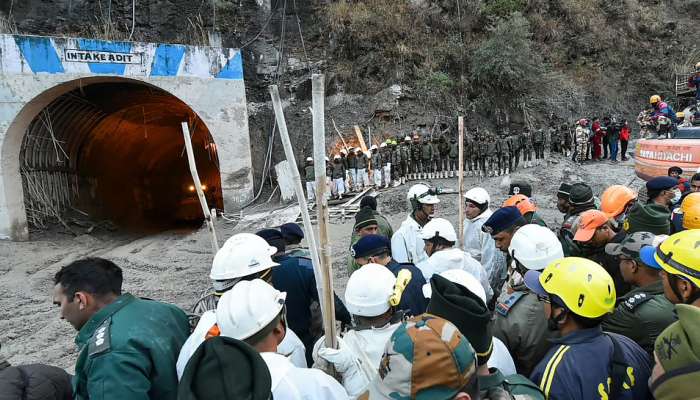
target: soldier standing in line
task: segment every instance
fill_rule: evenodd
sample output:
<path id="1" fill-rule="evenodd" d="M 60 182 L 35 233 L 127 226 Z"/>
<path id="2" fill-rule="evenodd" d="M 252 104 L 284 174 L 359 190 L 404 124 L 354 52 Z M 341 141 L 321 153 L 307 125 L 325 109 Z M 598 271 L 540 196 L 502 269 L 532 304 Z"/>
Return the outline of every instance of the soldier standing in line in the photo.
<path id="1" fill-rule="evenodd" d="M 476 152 L 475 156 L 477 161 L 477 171 L 475 171 L 480 178 L 483 178 L 486 172 L 487 164 L 486 166 L 487 148 L 488 146 L 485 139 L 484 134 L 477 131 L 476 134 L 475 141 Z"/>
<path id="2" fill-rule="evenodd" d="M 357 147 L 356 150 L 356 173 L 357 177 L 356 184 L 356 191 L 362 191 L 366 185 L 370 185 L 367 172 L 368 160 L 367 154 L 363 152 L 361 148 Z"/>
<path id="3" fill-rule="evenodd" d="M 550 143 L 550 155 L 552 154 L 561 153 L 561 140 L 560 131 L 554 126 L 549 127 Z"/>
<path id="4" fill-rule="evenodd" d="M 508 129 L 507 128 L 503 131 L 500 142 L 502 145 L 502 154 L 501 163 L 503 171 L 502 170 L 501 174 L 509 174 L 512 169 L 511 163 L 513 150 L 511 147 L 510 136 Z"/>
<path id="5" fill-rule="evenodd" d="M 451 178 L 455 176 L 455 173 L 458 173 L 459 169 L 458 170 L 459 154 L 459 145 L 456 138 L 452 137 L 449 144 L 449 151 L 448 155 L 449 159 L 449 177 Z"/>
<path id="6" fill-rule="evenodd" d="M 449 162 L 449 158 L 451 147 L 445 135 L 446 134 L 442 134 L 439 146 L 440 151 L 441 171 L 442 171 L 441 176 L 443 178 L 448 178 L 448 172 L 450 169 Z"/>
<path id="7" fill-rule="evenodd" d="M 440 144 L 443 136 L 436 136 L 431 140 L 432 156 L 432 160 L 431 164 L 433 173 L 431 178 L 440 178 L 442 170 L 441 167 L 442 165 L 440 149 Z"/>
<path id="8" fill-rule="evenodd" d="M 433 149 L 430 137 L 426 137 L 423 142 L 421 146 L 420 152 L 421 162 L 423 169 L 421 179 L 431 179 L 432 177 Z"/>
<path id="9" fill-rule="evenodd" d="M 486 156 L 488 172 L 488 177 L 497 175 L 499 156 L 498 151 L 499 144 L 494 135 L 489 131 L 485 131 Z"/>
<path id="10" fill-rule="evenodd" d="M 570 157 L 572 152 L 571 143 L 572 145 L 572 136 L 568 124 L 564 123 L 560 125 L 560 135 L 562 138 L 563 147 L 562 145 L 562 152 L 565 157 Z"/>
<path id="11" fill-rule="evenodd" d="M 578 121 L 578 126 L 576 127 L 575 136 L 576 148 L 574 157 L 579 164 L 586 160 L 588 151 L 588 147 L 590 135 L 590 131 L 588 127 L 588 122 L 585 118 Z"/>
<path id="12" fill-rule="evenodd" d="M 509 144 L 510 144 L 511 154 L 509 165 L 511 171 L 515 171 L 519 164 L 521 145 L 520 137 L 516 133 L 511 133 L 508 138 Z"/>
<path id="13" fill-rule="evenodd" d="M 403 143 L 399 146 L 400 154 L 400 160 L 401 170 L 400 174 L 402 178 L 400 183 L 405 184 L 407 179 L 410 177 L 411 169 L 411 140 L 410 136 L 405 136 Z"/>
<path id="14" fill-rule="evenodd" d="M 491 167 L 494 169 L 494 176 L 498 176 L 502 174 L 503 167 L 502 160 L 504 152 L 504 143 L 499 140 L 498 134 L 494 132 L 492 135 L 492 139 L 495 145 L 496 150 L 495 153 L 495 165 Z"/>
<path id="15" fill-rule="evenodd" d="M 422 145 L 420 136 L 416 133 L 414 133 L 413 140 L 411 147 L 411 155 L 412 175 L 412 179 L 415 180 L 420 179 L 423 172 L 423 167 L 422 163 L 421 154 Z"/>
<path id="16" fill-rule="evenodd" d="M 383 183 L 384 188 L 388 188 L 391 181 L 391 155 L 389 147 L 385 141 L 380 144 L 380 148 L 381 166 L 380 168 L 382 172 L 382 182 L 380 182 L 380 187 Z"/>
<path id="17" fill-rule="evenodd" d="M 401 154 L 401 150 L 398 144 L 398 140 L 392 140 L 390 144 L 391 166 L 391 175 L 394 188 L 402 183 L 402 179 Z"/>
<path id="18" fill-rule="evenodd" d="M 351 148 L 347 157 L 347 166 L 350 177 L 349 183 L 347 187 L 348 191 L 350 192 L 355 190 L 357 186 L 357 158 L 354 149 Z"/>
<path id="19" fill-rule="evenodd" d="M 523 132 L 521 136 L 521 147 L 523 151 L 523 159 L 524 167 L 528 168 L 533 166 L 532 157 L 533 148 L 532 135 L 528 127 L 526 127 Z"/>
<path id="20" fill-rule="evenodd" d="M 535 152 L 535 161 L 536 165 L 542 164 L 544 157 L 545 134 L 543 129 L 539 127 L 535 132 L 532 137 L 533 145 Z"/>
<path id="21" fill-rule="evenodd" d="M 464 138 L 464 150 L 463 161 L 465 164 L 464 170 L 466 175 L 472 176 L 472 175 L 475 170 L 474 166 L 475 160 L 474 156 L 476 151 L 476 144 L 471 134 L 465 129 Z"/>

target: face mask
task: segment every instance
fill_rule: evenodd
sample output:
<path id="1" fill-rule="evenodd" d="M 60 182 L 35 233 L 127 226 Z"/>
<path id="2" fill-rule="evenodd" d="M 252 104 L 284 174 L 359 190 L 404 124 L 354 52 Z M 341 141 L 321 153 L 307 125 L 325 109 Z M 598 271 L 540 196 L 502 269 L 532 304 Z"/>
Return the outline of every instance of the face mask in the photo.
<path id="1" fill-rule="evenodd" d="M 674 196 L 671 200 L 672 203 L 675 204 L 679 202 L 682 196 L 681 190 L 676 188 L 676 189 L 673 190 Z"/>

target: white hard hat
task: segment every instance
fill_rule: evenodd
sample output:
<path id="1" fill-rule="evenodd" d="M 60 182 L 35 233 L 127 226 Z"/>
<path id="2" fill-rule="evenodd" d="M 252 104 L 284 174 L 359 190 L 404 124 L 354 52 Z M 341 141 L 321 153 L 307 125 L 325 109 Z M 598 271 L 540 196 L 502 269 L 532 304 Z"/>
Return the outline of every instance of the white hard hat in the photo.
<path id="1" fill-rule="evenodd" d="M 469 190 L 464 194 L 464 198 L 479 204 L 483 204 L 490 203 L 490 196 L 487 191 L 483 188 L 479 187 L 476 187 Z"/>
<path id="2" fill-rule="evenodd" d="M 326 155 L 325 160 L 327 163 L 329 160 L 329 159 Z"/>
<path id="3" fill-rule="evenodd" d="M 382 314 L 389 310 L 390 306 L 389 301 L 394 289 L 396 278 L 393 273 L 384 266 L 374 263 L 370 263 L 361 267 L 353 273 L 348 280 L 345 292 L 345 306 L 351 314 L 366 317 L 374 317 Z"/>
<path id="4" fill-rule="evenodd" d="M 375 144 L 371 146 L 370 150 L 372 150 L 377 149 L 377 145 Z"/>
<path id="5" fill-rule="evenodd" d="M 211 280 L 227 280 L 247 276 L 270 268 L 279 265 L 272 260 L 271 256 L 277 252 L 276 248 L 270 245 L 262 238 L 256 235 L 248 233 L 240 233 L 230 237 L 217 252 L 213 261 L 210 276 Z"/>
<path id="6" fill-rule="evenodd" d="M 451 269 L 438 274 L 441 276 L 468 289 L 468 290 L 476 295 L 486 304 L 486 296 L 484 288 L 478 280 L 471 274 L 461 269 Z M 429 282 L 423 286 L 422 290 L 425 298 L 430 298 L 432 295 L 432 289 Z"/>
<path id="7" fill-rule="evenodd" d="M 440 202 L 439 198 L 431 191 L 429 186 L 425 184 L 420 183 L 412 186 L 409 190 L 407 194 L 407 198 L 409 207 L 414 207 L 413 201 L 423 204 L 436 204 Z"/>
<path id="8" fill-rule="evenodd" d="M 429 221 L 421 230 L 421 238 L 424 240 L 433 239 L 436 235 L 448 241 L 453 242 L 457 242 L 457 236 L 454 228 L 451 223 L 447 220 L 443 218 L 434 218 Z"/>
<path id="9" fill-rule="evenodd" d="M 277 290 L 267 283 L 260 279 L 255 279 L 250 281 L 240 281 L 230 290 L 224 293 L 218 302 L 216 310 L 217 323 L 219 327 L 221 336 L 242 340 L 250 337 L 262 330 L 279 315 L 284 306 L 286 298 L 286 293 Z"/>
<path id="10" fill-rule="evenodd" d="M 549 228 L 534 224 L 529 224 L 523 226 L 516 231 L 512 238 L 508 250 L 508 254 L 529 270 L 542 270 L 552 262 L 556 260 L 564 257 L 562 246 L 556 235 Z"/>
<path id="11" fill-rule="evenodd" d="M 356 152 L 360 152 L 363 150 L 359 147 L 357 147 L 353 150 Z"/>
<path id="12" fill-rule="evenodd" d="M 343 148 L 343 149 L 340 150 L 340 153 L 343 154 L 347 154 L 347 150 Z"/>
<path id="13" fill-rule="evenodd" d="M 387 143 L 386 142 L 382 142 L 380 145 L 380 147 L 385 148 L 383 147 L 387 147 Z"/>
<path id="14" fill-rule="evenodd" d="M 340 155 L 336 154 L 335 156 L 334 154 L 334 159 L 339 159 L 342 157 Z"/>
<path id="15" fill-rule="evenodd" d="M 309 161 L 313 161 L 312 157 L 307 157 L 306 159 L 307 163 Z"/>
<path id="16" fill-rule="evenodd" d="M 411 141 L 411 137 L 410 136 L 406 136 L 404 139 L 404 141 Z"/>

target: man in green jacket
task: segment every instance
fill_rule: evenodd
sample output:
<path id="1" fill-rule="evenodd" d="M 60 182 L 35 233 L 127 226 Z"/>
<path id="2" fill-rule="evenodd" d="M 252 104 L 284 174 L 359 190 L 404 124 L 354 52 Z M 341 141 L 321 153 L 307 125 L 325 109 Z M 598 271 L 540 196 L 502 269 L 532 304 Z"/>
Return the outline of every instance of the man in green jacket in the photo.
<path id="1" fill-rule="evenodd" d="M 603 330 L 621 334 L 632 339 L 636 342 L 653 357 L 654 342 L 658 336 L 665 328 L 676 320 L 673 304 L 664 295 L 663 284 L 656 265 L 651 265 L 644 262 L 640 253 L 642 248 L 646 246 L 655 247 L 665 236 L 657 236 L 648 232 L 637 232 L 627 236 L 620 244 L 608 244 L 605 249 L 607 254 L 618 257 L 621 274 L 626 283 L 633 285 L 633 289 L 623 296 L 617 299 L 617 306 L 613 314 L 609 315 L 602 324 Z"/>
<path id="2" fill-rule="evenodd" d="M 140 299 L 128 293 L 122 294 L 122 270 L 110 261 L 99 258 L 86 258 L 74 262 L 64 267 L 55 275 L 53 301 L 60 308 L 61 318 L 66 320 L 79 332 L 75 340 L 79 350 L 73 385 L 75 399 L 176 400 L 178 381 L 175 366 L 179 351 L 189 334 L 189 324 L 186 314 L 176 306 L 150 300 Z"/>

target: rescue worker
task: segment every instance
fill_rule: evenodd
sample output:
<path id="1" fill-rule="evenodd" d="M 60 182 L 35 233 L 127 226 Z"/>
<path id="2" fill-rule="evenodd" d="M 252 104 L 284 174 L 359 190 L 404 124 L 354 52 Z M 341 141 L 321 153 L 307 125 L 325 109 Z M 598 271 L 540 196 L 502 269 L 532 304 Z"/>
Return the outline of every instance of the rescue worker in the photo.
<path id="1" fill-rule="evenodd" d="M 454 282 L 440 275 L 435 275 L 430 282 L 430 302 L 428 306 L 427 314 L 447 319 L 454 324 L 473 346 L 477 356 L 477 374 L 480 380 L 480 388 L 483 398 L 518 398 L 522 395 L 529 395 L 535 398 L 543 398 L 537 387 L 524 376 L 516 375 L 515 366 L 511 356 L 503 343 L 492 335 L 492 317 L 491 312 L 486 305 L 481 288 L 473 278 L 464 282 Z"/>
<path id="2" fill-rule="evenodd" d="M 565 123 L 560 125 L 559 134 L 562 139 L 562 154 L 566 157 L 572 157 L 572 134 L 570 130 L 569 125 Z"/>
<path id="3" fill-rule="evenodd" d="M 562 248 L 555 234 L 547 228 L 538 225 L 528 224 L 519 229 L 513 236 L 508 251 L 510 256 L 513 261 L 509 270 L 509 277 L 507 283 L 506 297 L 496 305 L 493 332 L 494 336 L 502 340 L 513 356 L 517 370 L 521 374 L 529 376 L 535 366 L 544 356 L 551 346 L 548 339 L 556 337 L 554 332 L 547 329 L 547 324 L 542 303 L 538 299 L 536 294 L 527 290 L 523 278 L 528 270 L 540 271 L 554 261 L 564 257 Z"/>
<path id="4" fill-rule="evenodd" d="M 459 170 L 458 164 L 459 160 L 459 144 L 457 143 L 457 139 L 453 137 L 450 140 L 448 157 L 449 159 L 449 177 L 452 179 Z"/>
<path id="5" fill-rule="evenodd" d="M 301 245 L 301 240 L 304 239 L 304 232 L 298 224 L 294 223 L 286 223 L 280 226 L 280 230 L 285 242 L 285 254 L 292 257 L 310 257 L 310 252 L 308 248 Z"/>
<path id="6" fill-rule="evenodd" d="M 407 204 L 410 210 L 409 214 L 400 227 L 394 234 L 391 239 L 392 256 L 398 263 L 412 263 L 421 269 L 428 258 L 424 248 L 424 243 L 420 236 L 421 229 L 433 218 L 436 206 L 440 201 L 435 192 L 431 188 L 424 184 L 416 184 L 411 187 L 407 194 Z"/>
<path id="7" fill-rule="evenodd" d="M 53 303 L 59 307 L 61 319 L 67 320 L 78 332 L 75 341 L 79 351 L 73 379 L 74 399 L 176 399 L 178 380 L 174 366 L 180 349 L 189 334 L 189 324 L 186 314 L 174 305 L 138 298 L 122 291 L 122 270 L 112 262 L 101 258 L 85 258 L 73 262 L 61 268 L 54 276 Z"/>
<path id="8" fill-rule="evenodd" d="M 675 113 L 670 105 L 661 99 L 660 95 L 652 95 L 650 98 L 650 104 L 652 108 L 651 121 L 655 123 L 660 123 L 659 119 L 663 118 L 667 119 L 669 124 L 675 124 L 676 120 Z"/>
<path id="9" fill-rule="evenodd" d="M 397 277 L 402 270 L 407 270 L 411 277 L 404 290 L 397 308 L 407 315 L 419 315 L 426 311 L 427 302 L 423 295 L 422 288 L 426 281 L 420 269 L 409 263 L 398 263 L 391 256 L 391 245 L 390 241 L 387 237 L 380 235 L 367 235 L 362 238 L 352 247 L 351 251 L 357 264 L 361 266 L 371 263 L 382 265 Z"/>
<path id="10" fill-rule="evenodd" d="M 220 330 L 216 322 L 216 308 L 221 296 L 239 282 L 245 280 L 261 279 L 270 284 L 272 277 L 272 269 L 279 265 L 270 257 L 278 251 L 260 237 L 249 233 L 239 233 L 228 239 L 215 255 L 209 277 L 212 279 L 213 288 L 194 305 L 193 310 L 199 317 L 198 323 L 179 351 L 176 365 L 177 377 L 181 379 L 189 361 L 198 348 L 205 339 L 219 335 Z M 278 347 L 278 351 L 289 358 L 292 363 L 299 367 L 307 368 L 306 348 L 300 339 L 291 329 L 287 329 L 286 335 Z"/>
<path id="11" fill-rule="evenodd" d="M 683 172 L 682 168 L 677 166 L 673 166 L 669 168 L 668 167 L 667 176 L 677 179 L 679 188 L 681 192 L 685 192 L 690 189 L 690 185 L 688 180 L 682 176 Z"/>
<path id="12" fill-rule="evenodd" d="M 370 158 L 371 166 L 372 186 L 378 189 L 381 187 L 382 179 L 382 168 L 383 160 L 382 155 L 379 151 L 377 145 L 372 145 L 370 149 L 371 154 Z"/>
<path id="13" fill-rule="evenodd" d="M 545 134 L 543 129 L 539 127 L 532 136 L 533 147 L 535 152 L 535 161 L 536 165 L 541 165 L 544 161 Z"/>
<path id="14" fill-rule="evenodd" d="M 345 192 L 345 180 L 346 172 L 345 167 L 342 162 L 340 155 L 335 155 L 332 165 L 331 177 L 333 182 L 332 187 L 332 194 L 338 199 L 342 199 L 343 195 Z"/>
<path id="15" fill-rule="evenodd" d="M 665 297 L 673 304 L 685 304 L 700 308 L 700 259 L 695 245 L 700 241 L 700 229 L 691 229 L 674 234 L 655 247 L 646 247 L 642 249 L 641 254 L 644 261 L 653 267 L 660 267 Z"/>
<path id="16" fill-rule="evenodd" d="M 520 139 L 517 134 L 512 134 L 508 137 L 509 147 L 511 151 L 509 160 L 509 164 L 511 172 L 517 170 L 520 160 L 520 155 L 522 144 Z"/>
<path id="17" fill-rule="evenodd" d="M 348 191 L 351 192 L 356 190 L 358 186 L 357 181 L 358 177 L 357 172 L 357 159 L 355 151 L 352 148 L 347 157 L 347 164 L 348 172 L 350 177 L 348 187 Z"/>
<path id="18" fill-rule="evenodd" d="M 494 135 L 489 131 L 485 130 L 486 149 L 485 156 L 486 157 L 487 173 L 489 177 L 494 176 L 498 176 L 499 163 L 500 159 L 499 151 L 500 147 L 500 143 L 496 139 Z"/>
<path id="19" fill-rule="evenodd" d="M 341 161 L 346 172 L 344 179 L 346 191 L 351 191 L 350 180 L 349 166 L 348 159 L 348 153 L 346 149 L 341 147 L 340 151 Z"/>
<path id="20" fill-rule="evenodd" d="M 306 188 L 307 192 L 307 201 L 311 203 L 311 202 L 315 201 L 315 193 L 316 189 L 315 176 L 315 170 L 312 157 L 306 157 L 306 164 L 304 168 Z M 311 207 L 311 205 L 308 206 Z"/>
<path id="21" fill-rule="evenodd" d="M 433 160 L 435 156 L 433 152 L 433 147 L 430 138 L 426 137 L 423 142 L 420 149 L 420 153 L 422 168 L 423 173 L 420 179 L 433 179 Z"/>
<path id="22" fill-rule="evenodd" d="M 523 162 L 525 169 L 533 166 L 532 158 L 533 148 L 533 136 L 529 128 L 526 127 L 523 132 L 521 136 L 521 148 L 523 152 Z"/>
<path id="23" fill-rule="evenodd" d="M 538 213 L 536 212 L 537 208 L 530 198 L 523 194 L 516 194 L 507 199 L 503 204 L 502 207 L 508 207 L 513 206 L 517 208 L 527 224 L 535 224 L 546 227 L 547 225 Z"/>
<path id="24" fill-rule="evenodd" d="M 573 257 L 568 257 L 553 262 L 542 271 L 528 271 L 525 276 L 525 285 L 542 299 L 549 328 L 558 331 L 562 337 L 550 340 L 554 345 L 536 367 L 531 375 L 531 380 L 539 385 L 547 399 L 589 400 L 596 398 L 635 399 L 646 399 L 650 397 L 647 383 L 651 373 L 651 360 L 644 350 L 627 337 L 612 333 L 603 333 L 600 324 L 606 315 L 613 312 L 616 294 L 612 278 L 601 266 L 590 260 Z"/>
<path id="25" fill-rule="evenodd" d="M 651 109 L 643 109 L 639 114 L 636 121 L 640 128 L 640 134 L 641 138 L 648 139 L 652 137 L 652 134 L 655 129 L 654 126 L 655 125 L 651 118 Z"/>
<path id="26" fill-rule="evenodd" d="M 494 291 L 495 300 L 499 298 L 504 283 L 507 278 L 508 265 L 510 262 L 508 254 L 508 247 L 513 234 L 526 223 L 519 210 L 515 207 L 502 207 L 493 212 L 491 216 L 485 221 L 481 228 L 483 232 L 489 234 L 494 241 L 495 247 L 500 250 L 501 262 L 494 264 L 489 276 L 491 285 Z"/>
<path id="27" fill-rule="evenodd" d="M 350 276 L 345 291 L 345 302 L 353 318 L 353 325 L 342 338 L 338 338 L 339 349 L 326 348 L 322 337 L 317 343 L 317 356 L 331 363 L 342 376 L 344 386 L 351 397 L 358 396 L 367 390 L 369 384 L 378 373 L 378 367 L 384 352 L 384 348 L 393 333 L 401 324 L 403 314 L 395 308 L 402 295 L 401 284 L 394 275 L 381 265 L 369 263 L 364 265 Z"/>
<path id="28" fill-rule="evenodd" d="M 370 185 L 368 177 L 367 169 L 368 165 L 368 158 L 366 154 L 359 147 L 355 149 L 356 171 L 357 178 L 356 183 L 356 191 L 362 191 L 366 185 Z"/>
<path id="29" fill-rule="evenodd" d="M 620 144 L 621 148 L 620 153 L 621 157 L 621 161 L 627 161 L 628 159 L 627 154 L 628 144 L 631 138 L 631 128 L 630 128 L 627 120 L 623 120 L 622 126 L 620 132 Z"/>
<path id="30" fill-rule="evenodd" d="M 286 319 L 290 329 L 295 332 L 305 346 L 307 362 L 309 366 L 312 361 L 311 354 L 315 338 L 321 335 L 314 332 L 311 325 L 317 323 L 318 318 L 312 314 L 311 304 L 319 300 L 315 277 L 311 260 L 301 257 L 289 257 L 284 254 L 284 242 L 280 232 L 274 229 L 264 229 L 255 233 L 261 237 L 271 246 L 276 248 L 277 252 L 272 255 L 272 260 L 280 265 L 272 269 L 271 283 L 274 288 L 287 293 L 286 310 Z M 334 293 L 336 320 L 344 324 L 350 324 L 350 316 L 341 300 Z"/>
<path id="31" fill-rule="evenodd" d="M 440 170 L 441 172 L 440 177 L 444 179 L 448 177 L 449 165 L 449 160 L 451 148 L 450 144 L 444 135 L 441 135 L 439 144 L 440 166 Z"/>
<path id="32" fill-rule="evenodd" d="M 377 210 L 377 202 L 376 197 L 370 195 L 366 195 L 361 198 L 360 204 L 360 209 L 368 208 L 372 210 L 375 219 L 378 227 L 378 233 L 388 238 L 393 236 L 394 231 L 388 219 Z"/>
<path id="33" fill-rule="evenodd" d="M 404 175 L 403 169 L 402 165 L 401 146 L 399 146 L 397 141 L 392 141 L 389 152 L 391 161 L 390 168 L 390 173 L 391 179 L 393 183 L 393 187 L 397 187 L 403 183 Z"/>
<path id="34" fill-rule="evenodd" d="M 511 143 L 509 139 L 509 133 L 507 129 L 506 129 L 501 136 L 501 140 L 499 142 L 501 145 L 501 158 L 500 163 L 501 175 L 508 174 L 512 171 L 512 167 L 511 163 L 513 150 L 511 148 Z"/>
<path id="35" fill-rule="evenodd" d="M 382 173 L 382 182 L 385 188 L 388 188 L 391 183 L 391 157 L 390 150 L 386 142 L 382 142 L 380 145 L 381 167 Z M 381 182 L 380 185 L 381 188 Z"/>
<path id="36" fill-rule="evenodd" d="M 350 243 L 350 251 L 353 245 L 364 236 L 377 234 L 379 228 L 377 219 L 373 210 L 368 207 L 361 207 L 355 216 L 355 223 L 353 228 L 353 232 Z M 350 275 L 361 266 L 355 262 L 355 260 L 351 250 L 348 259 L 348 275 Z"/>
<path id="37" fill-rule="evenodd" d="M 463 238 L 464 241 L 463 246 L 464 250 L 482 265 L 488 274 L 491 285 L 494 295 L 491 302 L 497 297 L 495 293 L 500 293 L 501 287 L 495 287 L 495 282 L 500 280 L 501 274 L 505 272 L 506 266 L 505 256 L 500 252 L 496 251 L 495 243 L 490 234 L 482 231 L 482 227 L 486 221 L 490 218 L 493 213 L 489 207 L 490 203 L 490 197 L 487 191 L 479 186 L 471 189 L 464 194 L 465 202 L 465 213 Z"/>
<path id="38" fill-rule="evenodd" d="M 633 286 L 632 290 L 625 295 L 617 299 L 617 306 L 613 314 L 608 315 L 602 323 L 602 328 L 607 332 L 614 332 L 625 336 L 633 340 L 643 348 L 652 358 L 655 339 L 665 328 L 676 320 L 673 311 L 673 305 L 664 297 L 663 284 L 657 267 L 645 263 L 640 254 L 643 247 L 648 246 L 653 248 L 666 238 L 666 236 L 657 237 L 649 232 L 638 232 L 628 236 L 620 244 L 610 244 L 606 246 L 606 253 L 618 258 L 620 271 L 625 282 Z"/>
<path id="39" fill-rule="evenodd" d="M 614 185 L 607 188 L 601 195 L 601 200 L 600 209 L 607 217 L 615 222 L 615 229 L 618 230 L 622 228 L 622 224 L 626 218 L 631 207 L 636 203 L 638 195 L 637 193 L 628 187 L 621 185 Z"/>
<path id="40" fill-rule="evenodd" d="M 416 133 L 413 137 L 413 141 L 411 146 L 411 150 L 412 180 L 422 179 L 422 175 L 424 171 L 421 157 L 422 151 L 421 152 L 422 147 L 421 138 Z"/>
<path id="41" fill-rule="evenodd" d="M 604 116 L 601 123 L 600 128 L 601 138 L 601 142 L 603 153 L 602 159 L 609 159 L 610 150 L 610 130 L 612 125 L 612 121 L 610 116 Z"/>
<path id="42" fill-rule="evenodd" d="M 622 127 L 618 122 L 616 118 L 612 118 L 611 122 L 608 128 L 608 145 L 610 149 L 610 159 L 613 164 L 618 162 L 617 158 L 619 149 L 619 145 L 620 135 Z"/>
<path id="43" fill-rule="evenodd" d="M 678 187 L 678 180 L 672 177 L 665 177 L 656 177 L 646 182 L 647 196 L 647 204 L 654 203 L 666 207 L 670 212 L 680 200 L 682 196 L 682 192 Z"/>
<path id="44" fill-rule="evenodd" d="M 579 224 L 573 239 L 578 244 L 581 251 L 581 256 L 591 260 L 602 266 L 612 277 L 615 283 L 616 292 L 621 296 L 625 295 L 630 289 L 630 285 L 625 282 L 618 265 L 619 263 L 616 257 L 611 256 L 605 252 L 605 246 L 609 244 L 620 244 L 626 235 L 626 231 L 615 232 L 607 216 L 599 210 L 589 210 L 582 213 Z"/>
<path id="45" fill-rule="evenodd" d="M 426 253 L 429 257 L 422 270 L 423 275 L 428 282 L 434 274 L 439 274 L 445 271 L 456 269 L 466 271 L 479 281 L 482 286 L 485 293 L 485 303 L 488 304 L 493 296 L 493 291 L 490 285 L 489 277 L 483 266 L 470 255 L 458 247 L 454 247 L 457 241 L 457 235 L 451 223 L 445 219 L 441 218 L 436 218 L 427 223 L 421 231 L 421 236 L 425 243 L 425 249 Z"/>
<path id="46" fill-rule="evenodd" d="M 573 239 L 574 235 L 579 224 L 580 214 L 586 211 L 596 209 L 595 202 L 592 190 L 587 184 L 581 182 L 572 184 L 569 193 L 569 201 L 570 207 L 566 215 L 558 235 L 562 244 L 566 256 L 576 255 L 580 255 L 580 249 Z"/>
<path id="47" fill-rule="evenodd" d="M 690 192 L 683 200 L 680 207 L 674 210 L 672 215 L 673 233 L 676 233 L 688 229 L 700 229 L 700 193 L 696 192 Z"/>
<path id="48" fill-rule="evenodd" d="M 588 147 L 590 138 L 591 132 L 588 127 L 588 122 L 585 118 L 578 121 L 578 125 L 575 131 L 575 145 L 576 147 L 574 160 L 580 164 L 587 160 L 587 155 L 589 151 Z"/>
<path id="49" fill-rule="evenodd" d="M 71 377 L 64 369 L 57 367 L 48 365 L 33 363 L 35 364 L 13 365 L 0 355 L 0 399 L 5 400 L 14 400 L 18 399 L 27 400 L 73 400 L 73 394 L 71 382 Z"/>
<path id="50" fill-rule="evenodd" d="M 637 232 L 649 232 L 658 235 L 667 235 L 671 233 L 671 214 L 667 208 L 658 204 L 643 204 L 637 203 L 628 210 L 626 218 L 623 223 L 623 229 L 628 235 Z"/>
<path id="51" fill-rule="evenodd" d="M 401 173 L 402 179 L 401 183 L 405 184 L 407 179 L 413 179 L 413 173 L 411 155 L 411 138 L 407 135 L 400 147 L 401 163 Z"/>
<path id="52" fill-rule="evenodd" d="M 553 125 L 549 127 L 550 145 L 550 154 L 557 154 L 562 152 L 562 131 Z"/>
<path id="53" fill-rule="evenodd" d="M 279 291 L 258 278 L 251 281 L 240 281 L 222 296 L 217 306 L 216 316 L 221 336 L 233 338 L 243 341 L 256 349 L 267 365 L 271 376 L 273 398 L 278 399 L 348 399 L 348 394 L 340 383 L 320 370 L 296 367 L 284 356 L 278 353 L 278 346 L 286 335 L 287 323 L 285 316 L 287 309 L 287 293 Z"/>
<path id="54" fill-rule="evenodd" d="M 695 66 L 695 73 L 688 78 L 687 86 L 692 89 L 695 89 L 695 98 L 696 102 L 700 103 L 700 61 Z"/>
<path id="55" fill-rule="evenodd" d="M 572 207 L 569 200 L 571 187 L 571 184 L 564 182 L 560 184 L 557 193 L 557 208 L 559 212 L 565 215 L 564 219 L 566 219 L 570 209 Z"/>

